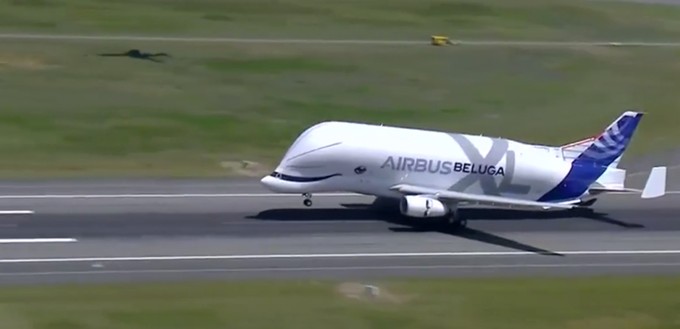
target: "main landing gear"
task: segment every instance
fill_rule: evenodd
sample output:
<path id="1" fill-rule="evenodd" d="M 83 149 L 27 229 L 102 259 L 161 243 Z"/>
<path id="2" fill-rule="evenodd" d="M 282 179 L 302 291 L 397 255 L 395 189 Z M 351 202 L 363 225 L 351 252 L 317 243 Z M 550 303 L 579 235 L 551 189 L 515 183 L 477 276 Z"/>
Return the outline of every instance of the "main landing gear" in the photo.
<path id="1" fill-rule="evenodd" d="M 303 193 L 302 196 L 304 197 L 303 204 L 308 207 L 311 207 L 312 205 L 312 199 L 311 201 L 312 195 L 309 193 Z"/>
<path id="2" fill-rule="evenodd" d="M 448 213 L 447 223 L 450 228 L 455 229 L 463 229 L 467 227 L 467 219 L 464 218 L 460 216 L 459 211 L 456 209 L 451 209 L 449 215 Z"/>

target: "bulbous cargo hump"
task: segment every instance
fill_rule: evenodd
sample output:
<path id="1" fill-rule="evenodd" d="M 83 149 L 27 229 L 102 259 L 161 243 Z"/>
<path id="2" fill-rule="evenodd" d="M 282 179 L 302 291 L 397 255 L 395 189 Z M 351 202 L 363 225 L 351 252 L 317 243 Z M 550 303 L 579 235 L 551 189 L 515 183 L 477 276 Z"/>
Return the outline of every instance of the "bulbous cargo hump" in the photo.
<path id="1" fill-rule="evenodd" d="M 329 161 L 333 159 L 337 152 L 323 152 L 333 150 L 346 142 L 346 136 L 351 136 L 351 131 L 348 130 L 348 125 L 341 122 L 329 121 L 316 124 L 303 131 L 290 146 L 283 157 L 282 165 L 291 166 L 303 165 L 308 166 L 314 163 L 324 160 Z"/>

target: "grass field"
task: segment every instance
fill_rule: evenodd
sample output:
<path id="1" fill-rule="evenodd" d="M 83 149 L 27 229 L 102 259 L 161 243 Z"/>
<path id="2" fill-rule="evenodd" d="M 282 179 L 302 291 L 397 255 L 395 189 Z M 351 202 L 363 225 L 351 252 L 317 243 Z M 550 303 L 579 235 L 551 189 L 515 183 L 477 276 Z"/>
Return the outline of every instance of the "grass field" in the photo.
<path id="1" fill-rule="evenodd" d="M 7 31 L 39 31 L 71 33 L 135 33 L 185 35 L 297 37 L 404 38 L 420 38 L 436 32 L 470 38 L 571 39 L 613 38 L 636 39 L 641 38 L 664 39 L 677 37 L 680 30 L 679 9 L 671 6 L 647 6 L 638 4 L 582 0 L 543 0 L 539 2 L 528 0 L 483 0 L 479 1 L 437 0 L 412 1 L 408 0 L 347 0 L 343 1 L 283 0 L 78 0 L 52 1 L 48 0 L 1 0 L 0 5 L 0 29 Z"/>
<path id="2" fill-rule="evenodd" d="M 172 35 L 344 38 L 422 38 L 423 46 L 229 44 L 139 42 L 3 40 L 0 49 L 0 153 L 0 176 L 98 175 L 114 176 L 147 175 L 194 176 L 241 174 L 237 167 L 240 160 L 257 161 L 256 174 L 268 171 L 296 135 L 309 124 L 325 120 L 353 120 L 503 136 L 535 142 L 562 143 L 596 133 L 627 108 L 642 108 L 648 113 L 630 151 L 633 156 L 648 150 L 675 146 L 678 133 L 680 50 L 672 48 L 610 48 L 432 47 L 425 44 L 431 34 L 439 33 L 463 38 L 559 40 L 563 39 L 680 40 L 680 8 L 570 1 L 513 1 L 487 0 L 479 2 L 380 0 L 329 2 L 298 0 L 277 2 L 255 1 L 48 1 L 0 1 L 0 32 L 101 33 Z M 164 64 L 121 57 L 97 57 L 98 53 L 123 52 L 133 48 L 173 55 Z"/>
<path id="3" fill-rule="evenodd" d="M 680 326 L 679 297 L 680 281 L 674 278 L 604 278 L 581 279 L 504 279 L 392 281 L 379 284 L 380 296 L 372 299 L 362 294 L 361 284 L 355 283 L 321 282 L 200 283 L 176 284 L 41 287 L 19 287 L 3 288 L 0 292 L 0 324 L 3 329 L 133 329 L 302 328 L 390 328 L 434 329 L 439 328 L 523 328 L 587 329 L 594 328 L 676 328 Z"/>

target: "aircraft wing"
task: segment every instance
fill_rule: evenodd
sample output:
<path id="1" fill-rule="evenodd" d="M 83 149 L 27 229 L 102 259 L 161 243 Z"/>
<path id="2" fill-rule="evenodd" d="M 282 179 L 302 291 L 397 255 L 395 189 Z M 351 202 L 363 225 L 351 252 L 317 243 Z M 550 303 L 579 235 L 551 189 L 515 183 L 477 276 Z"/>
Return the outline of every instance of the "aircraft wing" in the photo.
<path id="1" fill-rule="evenodd" d="M 532 201 L 498 196 L 483 195 L 435 189 L 406 184 L 399 184 L 390 188 L 404 194 L 410 194 L 431 195 L 440 200 L 449 200 L 459 202 L 467 202 L 493 205 L 510 206 L 533 207 L 538 207 L 546 209 L 552 208 L 571 209 L 578 207 L 577 205 L 560 203 L 553 203 Z"/>
<path id="2" fill-rule="evenodd" d="M 569 202 L 561 203 L 541 202 L 526 200 L 497 196 L 474 194 L 430 188 L 407 184 L 398 184 L 390 188 L 403 194 L 420 195 L 430 195 L 440 200 L 449 200 L 455 202 L 465 202 L 501 206 L 536 207 L 546 209 L 554 208 L 565 209 L 571 209 L 580 207 L 576 204 L 573 204 Z M 641 198 L 646 199 L 661 197 L 666 194 L 666 176 L 667 168 L 663 166 L 653 168 L 643 190 L 625 188 L 619 189 L 609 189 L 605 187 L 591 187 L 591 191 L 600 189 L 603 192 L 615 192 L 641 193 Z"/>

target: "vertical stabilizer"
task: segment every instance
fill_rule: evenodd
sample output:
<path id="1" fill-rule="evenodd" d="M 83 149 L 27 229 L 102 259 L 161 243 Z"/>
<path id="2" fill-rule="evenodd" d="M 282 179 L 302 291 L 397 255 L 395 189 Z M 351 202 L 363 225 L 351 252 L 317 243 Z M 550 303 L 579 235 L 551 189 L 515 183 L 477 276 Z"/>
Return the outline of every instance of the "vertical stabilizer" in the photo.
<path id="1" fill-rule="evenodd" d="M 561 147 L 566 160 L 571 160 L 571 169 L 559 184 L 540 198 L 538 201 L 567 201 L 579 198 L 587 192 L 591 186 L 595 186 L 614 189 L 620 189 L 624 188 L 625 171 L 616 167 L 627 148 L 641 120 L 643 113 L 632 111 L 626 111 L 607 127 L 600 135 Z"/>
<path id="2" fill-rule="evenodd" d="M 577 141 L 567 144 L 560 146 L 559 149 L 561 152 L 564 159 L 568 161 L 573 161 L 577 158 L 596 141 L 599 136 L 595 136 Z M 617 169 L 623 154 L 615 159 L 608 167 Z"/>
<path id="3" fill-rule="evenodd" d="M 639 112 L 630 111 L 626 111 L 607 127 L 604 132 L 594 139 L 586 149 L 575 158 L 574 162 L 580 164 L 591 164 L 606 167 L 618 162 L 627 148 L 638 126 L 643 114 Z"/>

